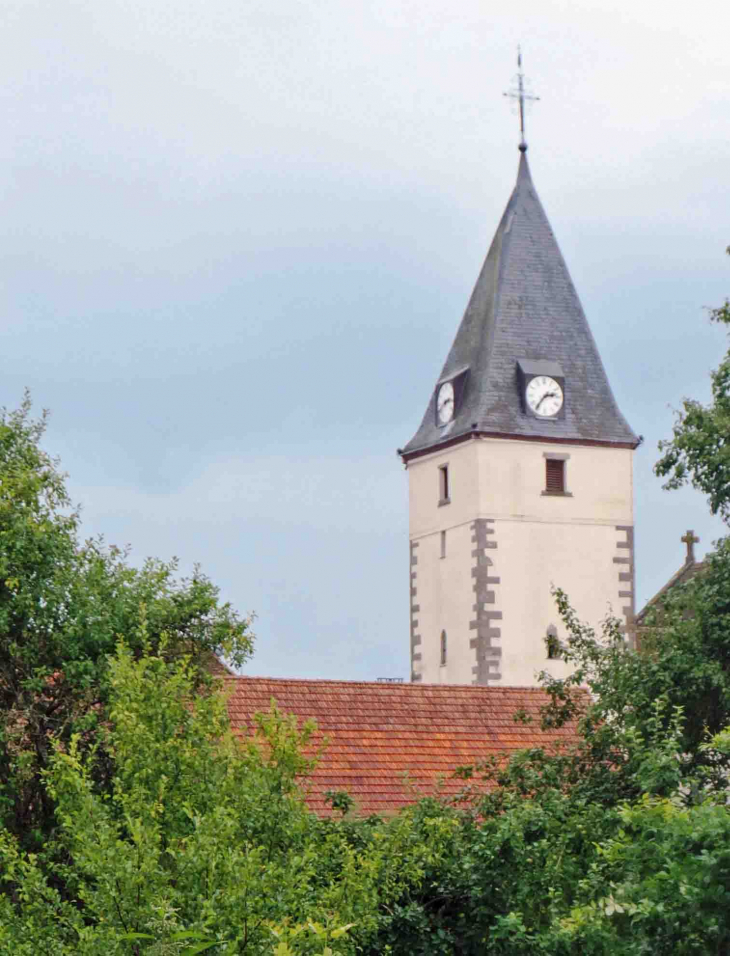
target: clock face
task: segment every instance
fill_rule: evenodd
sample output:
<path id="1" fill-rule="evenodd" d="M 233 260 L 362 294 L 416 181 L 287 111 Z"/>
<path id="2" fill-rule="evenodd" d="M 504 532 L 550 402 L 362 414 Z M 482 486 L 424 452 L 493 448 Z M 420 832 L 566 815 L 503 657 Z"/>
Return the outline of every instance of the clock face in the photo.
<path id="1" fill-rule="evenodd" d="M 437 394 L 437 417 L 439 424 L 444 425 L 451 421 L 454 416 L 454 389 L 452 383 L 447 382 L 440 387 Z"/>
<path id="2" fill-rule="evenodd" d="M 527 385 L 525 394 L 528 407 L 539 417 L 548 418 L 557 415 L 563 404 L 564 398 L 562 389 L 556 380 L 548 376 L 540 375 L 532 378 Z"/>

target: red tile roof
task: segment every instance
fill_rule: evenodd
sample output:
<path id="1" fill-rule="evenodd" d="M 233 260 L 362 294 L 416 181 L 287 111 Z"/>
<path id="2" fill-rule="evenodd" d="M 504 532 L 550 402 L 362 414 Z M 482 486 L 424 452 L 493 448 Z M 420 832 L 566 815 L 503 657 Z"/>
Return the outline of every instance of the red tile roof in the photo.
<path id="1" fill-rule="evenodd" d="M 234 728 L 252 730 L 254 713 L 268 711 L 272 698 L 282 711 L 296 714 L 300 721 L 313 718 L 319 726 L 314 745 L 325 735 L 330 740 L 311 781 L 308 803 L 318 814 L 330 812 L 324 798 L 325 791 L 347 791 L 354 799 L 357 810 L 363 814 L 391 812 L 429 793 L 455 794 L 465 783 L 451 777 L 456 768 L 491 756 L 572 739 L 575 729 L 564 728 L 547 732 L 540 731 L 540 708 L 549 700 L 541 688 L 380 683 L 368 682 L 229 677 L 224 680 L 235 683 L 228 707 Z M 533 719 L 530 723 L 514 720 L 514 713 L 523 710 Z"/>

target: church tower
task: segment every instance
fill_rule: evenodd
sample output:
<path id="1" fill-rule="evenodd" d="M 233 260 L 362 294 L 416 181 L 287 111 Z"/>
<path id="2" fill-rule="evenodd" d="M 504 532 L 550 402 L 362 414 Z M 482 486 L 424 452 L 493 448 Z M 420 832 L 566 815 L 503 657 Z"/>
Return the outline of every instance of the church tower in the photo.
<path id="1" fill-rule="evenodd" d="M 634 589 L 632 455 L 639 441 L 618 409 L 588 323 L 532 180 L 523 136 L 516 185 L 502 217 L 458 331 L 416 434 L 400 453 L 409 473 L 411 592 L 411 680 L 431 683 L 532 685 L 541 669 L 563 677 L 567 666 L 550 655 L 563 634 L 550 587 L 564 589 L 581 620 L 596 626 L 610 610 L 630 630 L 634 620 Z"/>

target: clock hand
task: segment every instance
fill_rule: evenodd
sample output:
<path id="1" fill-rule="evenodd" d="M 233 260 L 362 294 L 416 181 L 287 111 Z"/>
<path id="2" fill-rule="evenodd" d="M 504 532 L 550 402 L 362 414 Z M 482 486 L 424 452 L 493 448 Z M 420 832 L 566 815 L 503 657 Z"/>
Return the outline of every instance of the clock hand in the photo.
<path id="1" fill-rule="evenodd" d="M 542 403 L 546 398 L 553 397 L 557 397 L 557 393 L 553 392 L 547 392 L 539 400 L 535 409 L 537 411 Z"/>

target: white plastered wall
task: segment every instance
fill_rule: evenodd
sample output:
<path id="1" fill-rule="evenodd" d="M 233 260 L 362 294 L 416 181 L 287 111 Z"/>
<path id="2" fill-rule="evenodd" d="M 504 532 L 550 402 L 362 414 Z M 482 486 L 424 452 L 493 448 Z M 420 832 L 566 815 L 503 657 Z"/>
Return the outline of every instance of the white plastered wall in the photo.
<path id="1" fill-rule="evenodd" d="M 597 627 L 610 609 L 621 618 L 630 602 L 633 551 L 625 545 L 630 536 L 623 529 L 633 527 L 632 450 L 623 448 L 576 446 L 502 439 L 478 438 L 409 462 L 410 534 L 417 560 L 413 568 L 414 676 L 426 682 L 472 683 L 475 678 L 476 597 L 474 591 L 474 520 L 487 519 L 489 546 L 482 559 L 488 562 L 490 579 L 489 604 L 482 607 L 497 618 L 489 624 L 500 633 L 490 644 L 500 648 L 499 683 L 513 685 L 535 685 L 537 673 L 544 668 L 557 676 L 566 672 L 563 662 L 547 660 L 544 640 L 548 626 L 553 623 L 560 637 L 564 636 L 551 591 L 552 584 L 565 590 L 581 619 Z M 545 456 L 565 456 L 568 497 L 545 495 Z M 450 504 L 439 505 L 439 466 L 449 466 Z M 440 666 L 440 632 L 447 633 L 447 664 Z M 441 532 L 446 531 L 446 556 L 441 558 Z"/>

